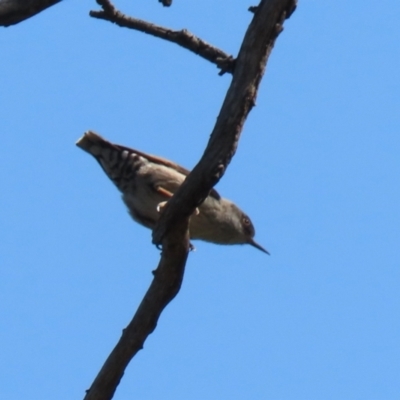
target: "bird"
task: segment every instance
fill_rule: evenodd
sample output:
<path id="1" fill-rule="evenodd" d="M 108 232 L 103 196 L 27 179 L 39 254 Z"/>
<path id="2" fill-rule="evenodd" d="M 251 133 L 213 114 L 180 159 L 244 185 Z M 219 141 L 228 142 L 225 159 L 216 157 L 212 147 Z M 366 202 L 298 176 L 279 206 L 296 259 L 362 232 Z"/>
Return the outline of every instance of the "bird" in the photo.
<path id="1" fill-rule="evenodd" d="M 93 131 L 88 131 L 76 142 L 77 146 L 91 155 L 96 159 L 106 174 L 119 190 L 132 218 L 141 225 L 153 230 L 165 205 L 186 178 L 190 171 L 169 160 L 117 144 L 111 143 Z M 211 189 L 210 193 L 190 218 L 189 227 L 190 238 L 223 245 L 248 244 L 267 254 L 271 254 L 254 240 L 255 230 L 250 218 L 233 202 L 220 196 L 216 189 Z"/>

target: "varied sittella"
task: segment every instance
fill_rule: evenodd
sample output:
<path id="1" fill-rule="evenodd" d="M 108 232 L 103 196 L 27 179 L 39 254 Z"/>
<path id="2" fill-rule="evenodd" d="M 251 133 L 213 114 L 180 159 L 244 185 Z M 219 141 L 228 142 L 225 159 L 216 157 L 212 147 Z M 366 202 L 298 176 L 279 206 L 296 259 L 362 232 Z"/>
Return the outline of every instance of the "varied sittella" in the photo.
<path id="1" fill-rule="evenodd" d="M 114 144 L 104 139 L 92 131 L 88 131 L 76 142 L 77 146 L 92 155 L 99 163 L 107 175 L 119 189 L 133 219 L 140 224 L 151 229 L 155 227 L 163 206 L 179 187 L 188 175 L 189 171 L 171 161 L 135 150 L 124 146 Z M 253 239 L 255 232 L 251 219 L 231 201 L 221 197 L 213 188 L 209 195 L 190 218 L 189 230 L 191 239 L 198 239 L 218 244 L 249 244 L 268 254 L 266 250 Z"/>

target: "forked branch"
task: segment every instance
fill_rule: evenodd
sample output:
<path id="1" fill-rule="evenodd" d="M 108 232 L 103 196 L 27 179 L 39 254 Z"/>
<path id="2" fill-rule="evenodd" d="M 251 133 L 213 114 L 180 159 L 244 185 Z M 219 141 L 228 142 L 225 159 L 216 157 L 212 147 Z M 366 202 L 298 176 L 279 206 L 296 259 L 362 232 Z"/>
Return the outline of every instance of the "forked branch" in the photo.
<path id="1" fill-rule="evenodd" d="M 122 337 L 115 347 L 87 393 L 85 400 L 107 400 L 111 399 L 129 362 L 142 347 L 148 335 L 154 330 L 161 312 L 178 292 L 182 281 L 189 245 L 188 236 L 188 225 L 189 217 L 205 198 L 224 173 L 236 150 L 243 125 L 255 102 L 260 81 L 264 73 L 268 57 L 280 32 L 285 19 L 289 17 L 296 7 L 296 0 L 262 0 L 254 12 L 254 17 L 247 31 L 238 56 L 231 84 L 229 88 L 207 147 L 200 161 L 166 206 L 153 233 L 153 242 L 162 245 L 162 256 L 153 281 L 133 319 L 123 333 Z"/>
<path id="2" fill-rule="evenodd" d="M 201 159 L 166 206 L 153 232 L 153 243 L 158 244 L 163 243 L 163 238 L 183 219 L 188 218 L 207 196 L 210 190 L 222 177 L 236 150 L 242 129 L 249 112 L 255 104 L 259 84 L 264 73 L 268 57 L 278 36 L 283 29 L 283 21 L 293 13 L 296 6 L 297 0 L 261 0 L 260 4 L 254 11 L 254 17 L 246 33 L 238 55 L 232 81 L 227 93 L 206 149 Z"/>

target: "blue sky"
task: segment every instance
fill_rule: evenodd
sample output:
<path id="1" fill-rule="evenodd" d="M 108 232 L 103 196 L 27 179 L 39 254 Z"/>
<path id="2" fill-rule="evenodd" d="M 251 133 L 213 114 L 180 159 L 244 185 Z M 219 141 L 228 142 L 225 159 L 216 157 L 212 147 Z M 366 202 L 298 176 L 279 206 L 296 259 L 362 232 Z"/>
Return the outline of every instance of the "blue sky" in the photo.
<path id="1" fill-rule="evenodd" d="M 256 228 L 256 239 L 272 253 L 270 257 L 248 246 L 227 247 L 197 242 L 197 251 L 190 254 L 182 291 L 162 315 L 157 328 L 127 370 L 114 399 L 266 399 L 270 400 L 367 399 L 398 399 L 400 388 L 400 242 L 400 95 L 400 32 L 398 27 L 399 1 L 300 0 L 298 9 L 286 24 L 270 59 L 256 104 L 245 126 L 237 154 L 217 188 L 222 195 L 233 200 L 251 216 Z M 172 159 L 191 169 L 204 150 L 231 77 L 218 77 L 216 67 L 175 45 L 89 17 L 88 11 L 97 7 L 94 1 L 66 0 L 30 20 L 0 31 L 0 113 L 2 137 L 0 164 L 0 297 L 0 397 L 8 400 L 81 399 L 147 290 L 160 253 L 151 243 L 151 232 L 131 221 L 118 193 L 95 161 L 73 144 L 89 128 L 112 141 Z M 235 56 L 251 17 L 248 1 L 221 2 L 187 2 L 176 0 L 171 8 L 164 8 L 156 2 L 119 0 L 116 4 L 123 12 L 177 29 L 186 28 Z"/>

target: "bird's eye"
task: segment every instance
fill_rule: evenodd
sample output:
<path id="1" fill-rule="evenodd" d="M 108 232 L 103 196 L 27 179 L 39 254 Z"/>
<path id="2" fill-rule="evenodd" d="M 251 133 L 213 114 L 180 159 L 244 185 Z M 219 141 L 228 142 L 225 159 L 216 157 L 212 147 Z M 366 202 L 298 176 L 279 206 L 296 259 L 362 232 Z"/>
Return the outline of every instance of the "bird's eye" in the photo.
<path id="1" fill-rule="evenodd" d="M 250 236 L 253 237 L 255 233 L 254 230 L 254 228 L 250 220 L 247 216 L 243 216 L 242 218 L 243 230 L 245 233 L 245 234 Z"/>

